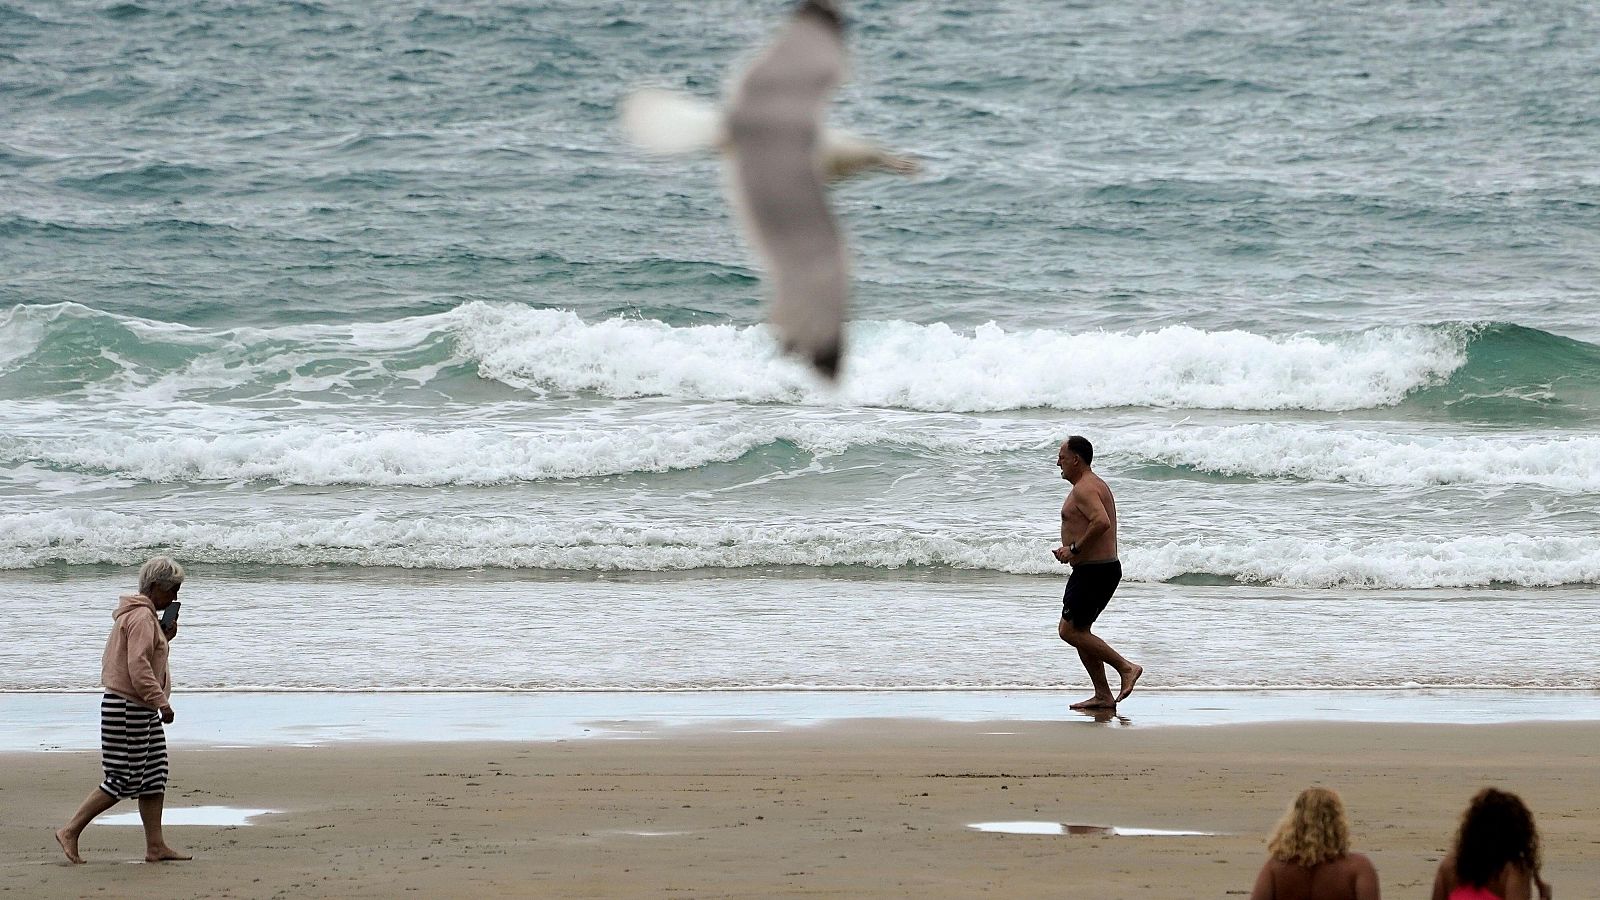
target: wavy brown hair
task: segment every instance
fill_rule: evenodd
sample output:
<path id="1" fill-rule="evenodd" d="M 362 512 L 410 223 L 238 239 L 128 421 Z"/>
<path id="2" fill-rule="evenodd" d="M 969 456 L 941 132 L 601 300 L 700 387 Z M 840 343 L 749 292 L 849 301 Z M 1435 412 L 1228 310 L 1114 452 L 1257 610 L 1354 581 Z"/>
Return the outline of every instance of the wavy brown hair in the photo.
<path id="1" fill-rule="evenodd" d="M 1473 797 L 1463 815 L 1454 844 L 1455 870 L 1457 882 L 1481 887 L 1491 882 L 1507 864 L 1517 864 L 1531 874 L 1537 874 L 1540 864 L 1540 842 L 1531 812 L 1517 795 L 1493 788 L 1484 788 Z"/>
<path id="2" fill-rule="evenodd" d="M 1268 843 L 1269 855 L 1276 860 L 1308 867 L 1345 856 L 1349 851 L 1349 831 L 1342 802 L 1335 791 L 1314 787 L 1302 791 L 1278 824 Z"/>

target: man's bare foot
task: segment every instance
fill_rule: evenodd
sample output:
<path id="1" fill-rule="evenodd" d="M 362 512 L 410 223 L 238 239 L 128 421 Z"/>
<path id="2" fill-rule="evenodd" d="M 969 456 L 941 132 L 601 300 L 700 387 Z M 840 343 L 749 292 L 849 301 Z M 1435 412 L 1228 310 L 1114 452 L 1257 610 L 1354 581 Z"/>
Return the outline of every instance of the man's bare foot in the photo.
<path id="1" fill-rule="evenodd" d="M 146 862 L 174 861 L 191 860 L 193 855 L 185 854 L 166 846 L 147 849 Z"/>
<path id="2" fill-rule="evenodd" d="M 1112 698 L 1108 697 L 1104 697 L 1096 695 L 1083 701 L 1071 704 L 1069 708 L 1081 710 L 1088 709 L 1114 709 L 1116 704 Z"/>
<path id="3" fill-rule="evenodd" d="M 1130 672 L 1121 674 L 1121 689 L 1116 698 L 1117 703 L 1124 700 L 1133 692 L 1136 683 L 1144 671 L 1142 666 L 1133 664 Z"/>
<path id="4" fill-rule="evenodd" d="M 78 837 L 74 835 L 69 835 L 66 829 L 58 829 L 55 833 L 55 839 L 71 864 L 82 864 L 86 861 L 78 854 Z"/>

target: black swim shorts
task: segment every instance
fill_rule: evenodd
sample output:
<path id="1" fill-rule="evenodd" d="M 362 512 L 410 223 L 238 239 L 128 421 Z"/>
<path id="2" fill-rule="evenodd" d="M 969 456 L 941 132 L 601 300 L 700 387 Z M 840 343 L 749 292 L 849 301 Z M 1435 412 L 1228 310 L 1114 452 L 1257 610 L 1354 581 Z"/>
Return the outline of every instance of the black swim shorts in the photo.
<path id="1" fill-rule="evenodd" d="M 1067 582 L 1063 599 L 1062 618 L 1081 630 L 1091 626 L 1105 608 L 1119 584 L 1122 574 L 1120 561 L 1112 560 L 1107 562 L 1087 563 L 1074 566 Z"/>

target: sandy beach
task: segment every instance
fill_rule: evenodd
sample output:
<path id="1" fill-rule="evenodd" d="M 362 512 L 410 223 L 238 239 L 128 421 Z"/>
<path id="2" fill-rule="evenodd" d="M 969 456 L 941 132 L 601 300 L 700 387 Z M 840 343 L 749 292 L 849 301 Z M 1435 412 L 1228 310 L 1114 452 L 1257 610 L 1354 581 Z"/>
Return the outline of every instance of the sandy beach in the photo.
<path id="1" fill-rule="evenodd" d="M 628 740 L 621 730 L 607 738 L 526 742 L 372 744 L 174 750 L 168 820 L 182 807 L 217 806 L 276 810 L 243 826 L 171 825 L 168 840 L 195 853 L 192 863 L 143 865 L 139 828 L 96 824 L 83 837 L 84 866 L 65 866 L 49 836 L 99 776 L 95 752 L 7 753 L 0 791 L 0 892 L 15 896 L 233 897 L 562 896 L 958 896 L 1187 898 L 1244 895 L 1263 858 L 1263 838 L 1295 791 L 1314 783 L 1337 788 L 1349 806 L 1356 848 L 1372 855 L 1388 897 L 1423 896 L 1467 796 L 1488 783 L 1520 792 L 1536 813 L 1545 842 L 1546 876 L 1569 899 L 1600 883 L 1600 722 L 1424 726 L 1335 722 L 1138 728 L 1030 721 L 958 722 L 915 719 L 854 720 L 807 727 L 709 723 Z M 1204 833 L 1189 836 L 988 833 L 971 826 L 989 822 L 1065 823 Z"/>

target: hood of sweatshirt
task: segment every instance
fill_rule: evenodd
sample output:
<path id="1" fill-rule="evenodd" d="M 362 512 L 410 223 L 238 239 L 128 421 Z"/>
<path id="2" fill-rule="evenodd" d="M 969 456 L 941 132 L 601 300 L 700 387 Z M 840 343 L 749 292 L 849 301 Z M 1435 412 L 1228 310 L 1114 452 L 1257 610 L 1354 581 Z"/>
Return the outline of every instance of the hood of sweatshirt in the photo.
<path id="1" fill-rule="evenodd" d="M 134 610 L 141 608 L 150 610 L 152 614 L 156 612 L 153 602 L 148 598 L 139 594 L 123 595 L 119 597 L 119 604 L 113 614 L 114 621 Z"/>

